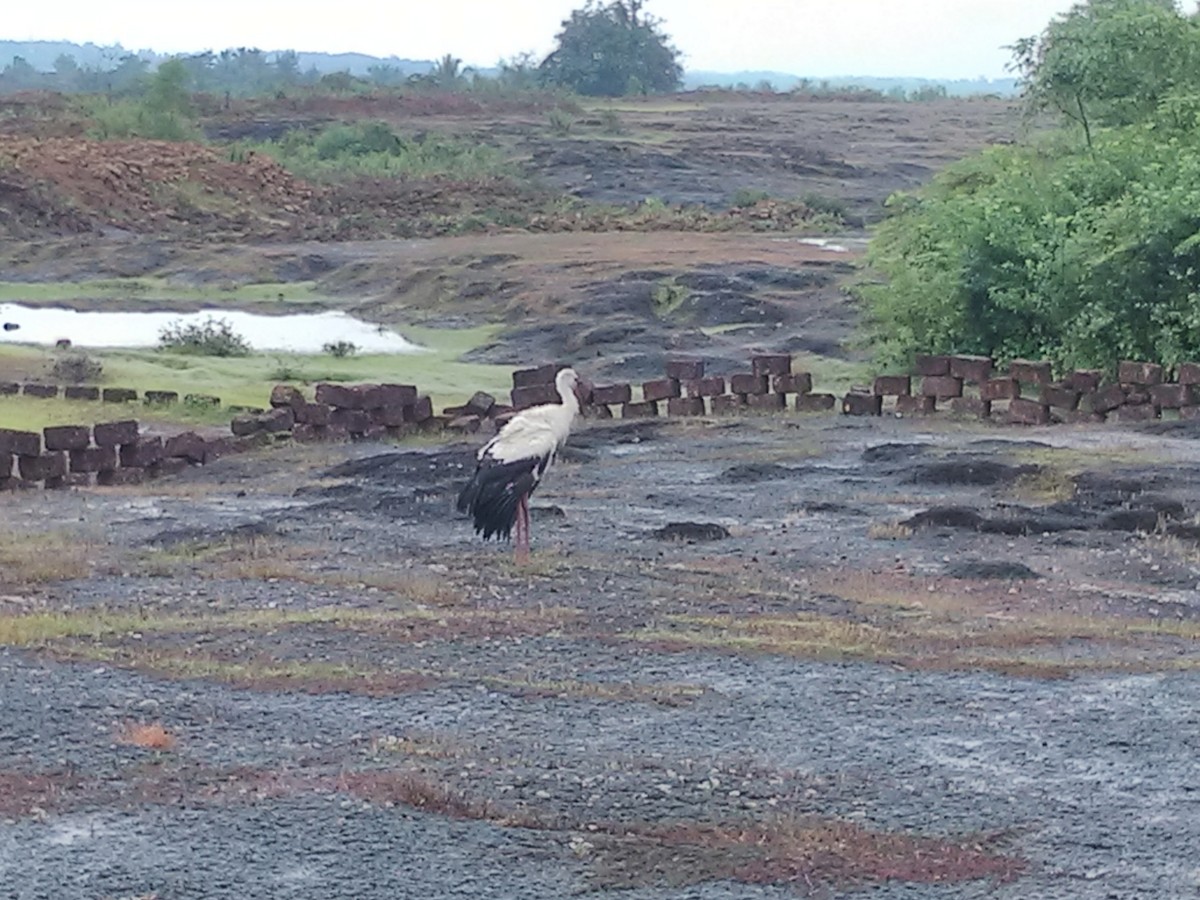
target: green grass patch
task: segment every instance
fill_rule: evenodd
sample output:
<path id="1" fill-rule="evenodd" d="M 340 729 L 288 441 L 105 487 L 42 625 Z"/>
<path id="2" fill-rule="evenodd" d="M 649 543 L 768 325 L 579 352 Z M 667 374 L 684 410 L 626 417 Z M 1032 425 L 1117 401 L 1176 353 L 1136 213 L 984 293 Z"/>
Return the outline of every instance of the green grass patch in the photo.
<path id="1" fill-rule="evenodd" d="M 167 301 L 207 304 L 218 307 L 230 304 L 284 304 L 288 306 L 322 303 L 328 299 L 318 293 L 314 282 L 266 283 L 199 287 L 173 284 L 166 279 L 148 277 L 41 283 L 0 281 L 0 301 L 33 305 L 92 300 L 106 300 L 158 302 Z"/>
<path id="2" fill-rule="evenodd" d="M 459 404 L 481 389 L 503 398 L 511 388 L 511 367 L 459 362 L 460 355 L 491 340 L 501 326 L 484 326 L 468 329 L 405 328 L 404 335 L 429 351 L 411 354 L 368 354 L 339 358 L 326 355 L 255 354 L 245 357 L 209 357 L 154 350 L 89 350 L 89 354 L 103 363 L 103 385 L 146 390 L 176 391 L 182 396 L 191 393 L 221 397 L 223 405 L 266 406 L 272 386 L 284 381 L 306 387 L 322 381 L 345 383 L 412 383 L 431 396 L 436 408 Z M 166 407 L 147 407 L 140 403 L 123 406 L 105 403 L 0 396 L 0 427 L 39 430 L 47 425 L 86 423 L 130 416 L 143 420 L 202 425 L 224 425 L 231 417 L 225 408 L 193 408 L 181 403 Z M 44 348 L 0 345 L 0 372 L 35 367 L 50 354 Z"/>

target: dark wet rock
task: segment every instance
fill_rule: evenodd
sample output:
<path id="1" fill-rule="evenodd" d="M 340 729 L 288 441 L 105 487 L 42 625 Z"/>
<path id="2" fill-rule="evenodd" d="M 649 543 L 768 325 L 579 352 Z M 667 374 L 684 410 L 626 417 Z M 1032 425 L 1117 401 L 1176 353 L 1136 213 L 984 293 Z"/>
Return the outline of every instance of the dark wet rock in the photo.
<path id="1" fill-rule="evenodd" d="M 552 504 L 546 505 L 530 505 L 529 510 L 532 519 L 543 520 L 547 520 L 556 519 L 561 520 L 566 518 L 566 513 L 560 506 Z"/>
<path id="2" fill-rule="evenodd" d="M 753 285 L 741 279 L 716 272 L 695 271 L 678 275 L 675 279 L 675 283 L 692 290 L 704 292 L 725 291 L 744 293 L 748 290 L 753 290 Z"/>
<path id="3" fill-rule="evenodd" d="M 814 514 L 838 514 L 856 516 L 867 516 L 868 512 L 860 508 L 833 501 L 815 501 L 806 503 L 801 506 L 806 512 Z"/>
<path id="4" fill-rule="evenodd" d="M 421 483 L 448 476 L 458 478 L 469 476 L 475 466 L 475 448 L 464 446 L 443 451 L 431 452 L 410 451 L 385 453 L 350 460 L 332 467 L 322 474 L 328 478 L 356 478 L 391 485 Z"/>
<path id="5" fill-rule="evenodd" d="M 1145 492 L 1164 486 L 1166 479 L 1156 472 L 1147 472 L 1134 475 L 1124 475 L 1116 476 L 1093 471 L 1084 471 L 1074 478 L 1077 490 L 1077 496 L 1082 497 L 1088 496 L 1098 498 L 1115 495 L 1123 501 Z"/>
<path id="6" fill-rule="evenodd" d="M 1095 527 L 1095 522 L 1083 516 L 1074 516 L 1030 510 L 1022 512 L 1010 511 L 1006 515 L 984 518 L 978 527 L 979 532 L 1015 536 L 1038 534 L 1052 534 L 1065 531 L 1086 530 Z"/>
<path id="7" fill-rule="evenodd" d="M 211 545 L 236 540 L 245 540 L 276 535 L 278 531 L 277 525 L 266 521 L 244 522 L 230 527 L 215 527 L 193 526 L 161 531 L 146 540 L 144 544 L 166 549 L 188 545 Z"/>
<path id="8" fill-rule="evenodd" d="M 983 517 L 977 510 L 965 507 L 947 506 L 938 506 L 917 513 L 900 524 L 911 529 L 933 528 L 942 527 L 978 529 L 983 521 Z"/>
<path id="9" fill-rule="evenodd" d="M 631 338 L 644 334 L 648 328 L 646 324 L 631 320 L 626 322 L 608 323 L 581 332 L 572 342 L 575 347 L 589 347 L 598 345 L 620 343 L 627 341 Z"/>
<path id="10" fill-rule="evenodd" d="M 796 477 L 808 473 L 807 469 L 795 467 L 790 467 L 774 463 L 746 463 L 727 468 L 720 476 L 721 480 L 725 482 L 739 484 L 750 484 L 770 480 Z"/>
<path id="11" fill-rule="evenodd" d="M 1104 516 L 1100 522 L 1100 527 L 1106 530 L 1132 532 L 1152 533 L 1158 529 L 1160 519 L 1157 510 L 1146 508 L 1136 508 L 1114 511 Z"/>
<path id="12" fill-rule="evenodd" d="M 654 531 L 653 535 L 656 539 L 666 541 L 710 541 L 724 539 L 730 537 L 729 531 L 722 525 L 714 523 L 676 522 L 668 524 Z"/>
<path id="13" fill-rule="evenodd" d="M 1006 561 L 964 560 L 947 565 L 944 573 L 952 578 L 975 580 L 1024 580 L 1041 578 L 1041 575 L 1020 562 Z"/>
<path id="14" fill-rule="evenodd" d="M 920 464 L 903 481 L 912 484 L 947 486 L 967 485 L 974 486 L 990 486 L 1000 484 L 1010 484 L 1018 478 L 1039 471 L 1037 466 L 1030 465 L 1016 466 L 988 459 L 965 457 L 959 457 L 942 461 Z"/>
<path id="15" fill-rule="evenodd" d="M 669 427 L 671 423 L 665 420 L 646 419 L 618 421 L 571 434 L 569 446 L 579 449 L 596 449 L 607 445 L 620 444 L 636 444 L 660 439 L 665 428 Z"/>
<path id="16" fill-rule="evenodd" d="M 1038 440 L 1017 440 L 989 438 L 969 442 L 966 446 L 973 451 L 1001 452 L 1022 449 L 1053 449 L 1053 445 Z"/>
<path id="17" fill-rule="evenodd" d="M 735 274 L 741 279 L 772 288 L 784 290 L 803 290 L 824 287 L 832 283 L 833 278 L 828 272 L 810 269 L 787 269 L 775 267 L 755 267 L 737 270 Z"/>
<path id="18" fill-rule="evenodd" d="M 849 354 L 846 348 L 841 341 L 830 338 L 813 337 L 801 335 L 792 335 L 779 346 L 779 350 L 790 353 L 807 353 L 834 358 L 848 358 Z"/>
<path id="19" fill-rule="evenodd" d="M 922 443 L 885 443 L 866 448 L 862 453 L 861 457 L 863 461 L 868 463 L 887 462 L 900 462 L 909 460 L 926 454 L 932 449 L 931 445 Z"/>

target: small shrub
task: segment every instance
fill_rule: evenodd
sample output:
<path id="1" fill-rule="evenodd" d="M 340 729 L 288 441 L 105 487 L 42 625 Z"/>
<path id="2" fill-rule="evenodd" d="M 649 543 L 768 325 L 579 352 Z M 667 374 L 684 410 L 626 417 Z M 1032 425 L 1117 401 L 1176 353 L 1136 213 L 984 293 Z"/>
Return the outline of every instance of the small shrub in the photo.
<path id="1" fill-rule="evenodd" d="M 55 381 L 72 384 L 81 384 L 95 382 L 100 379 L 103 368 L 99 361 L 82 352 L 75 352 L 63 356 L 56 361 L 52 368 L 52 375 Z"/>
<path id="2" fill-rule="evenodd" d="M 620 117 L 614 109 L 609 108 L 601 111 L 600 116 L 601 127 L 603 132 L 610 135 L 619 135 L 624 133 L 624 128 Z"/>
<path id="3" fill-rule="evenodd" d="M 761 202 L 769 199 L 769 195 L 766 191 L 747 189 L 743 188 L 738 190 L 733 197 L 732 204 L 734 208 L 745 208 L 752 207 Z"/>
<path id="4" fill-rule="evenodd" d="M 566 111 L 559 109 L 552 109 L 547 115 L 547 121 L 552 133 L 558 136 L 564 137 L 569 135 L 575 122 L 574 117 Z"/>
<path id="5" fill-rule="evenodd" d="M 847 219 L 848 211 L 844 202 L 836 198 L 811 193 L 804 195 L 801 199 L 804 204 L 815 213 L 825 214 L 843 220 Z"/>
<path id="6" fill-rule="evenodd" d="M 206 356 L 229 357 L 249 356 L 251 349 L 244 337 L 234 332 L 227 320 L 210 317 L 199 323 L 187 323 L 176 321 L 166 326 L 160 331 L 159 344 L 161 349 Z"/>
<path id="7" fill-rule="evenodd" d="M 334 342 L 330 342 L 323 345 L 322 351 L 337 358 L 345 358 L 354 355 L 359 349 L 357 345 L 351 342 L 343 340 Z"/>

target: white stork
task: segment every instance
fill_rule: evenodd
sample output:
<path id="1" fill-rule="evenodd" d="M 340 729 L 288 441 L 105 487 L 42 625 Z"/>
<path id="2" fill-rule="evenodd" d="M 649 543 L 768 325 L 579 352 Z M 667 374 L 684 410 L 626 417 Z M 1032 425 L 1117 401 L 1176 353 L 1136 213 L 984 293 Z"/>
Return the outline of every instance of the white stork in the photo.
<path id="1" fill-rule="evenodd" d="M 529 498 L 560 448 L 564 445 L 587 390 L 586 384 L 572 368 L 564 368 L 557 373 L 555 385 L 562 403 L 550 403 L 529 408 L 515 415 L 499 432 L 478 451 L 476 469 L 471 480 L 460 492 L 457 503 L 458 511 L 471 513 L 475 529 L 485 540 L 494 537 L 508 539 L 516 531 L 515 557 L 518 562 L 527 562 L 529 551 Z"/>

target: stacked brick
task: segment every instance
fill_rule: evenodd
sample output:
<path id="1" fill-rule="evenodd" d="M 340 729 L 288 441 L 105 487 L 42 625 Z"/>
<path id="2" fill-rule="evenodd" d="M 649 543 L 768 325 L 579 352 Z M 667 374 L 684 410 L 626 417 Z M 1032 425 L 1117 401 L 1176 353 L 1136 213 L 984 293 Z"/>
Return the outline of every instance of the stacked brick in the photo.
<path id="1" fill-rule="evenodd" d="M 87 401 L 121 404 L 136 402 L 139 398 L 138 390 L 129 388 L 113 387 L 103 388 L 92 385 L 71 385 L 61 386 L 54 384 L 36 383 L 0 382 L 0 396 L 22 395 L 36 398 Z M 181 402 L 190 406 L 221 406 L 221 398 L 202 394 L 186 394 L 181 397 L 177 391 L 146 390 L 141 396 L 147 406 L 162 406 Z"/>
<path id="2" fill-rule="evenodd" d="M 401 437 L 422 430 L 440 427 L 446 423 L 445 417 L 435 416 L 430 398 L 420 394 L 415 386 L 400 384 L 349 384 L 320 383 L 315 386 L 314 399 L 310 402 L 298 388 L 279 384 L 272 390 L 269 410 L 259 413 L 247 412 L 234 416 L 230 428 L 236 436 L 260 434 L 276 437 L 292 437 L 300 441 L 345 440 L 365 440 Z"/>
<path id="3" fill-rule="evenodd" d="M 796 409 L 832 409 L 834 398 L 830 395 L 813 395 L 811 375 L 791 372 L 791 356 L 784 354 L 764 354 L 752 357 L 750 372 L 721 376 L 708 376 L 704 361 L 691 359 L 667 361 L 664 378 L 643 382 L 640 386 L 640 399 L 634 400 L 634 386 L 627 383 L 595 386 L 584 414 L 596 417 L 611 417 L 618 408 L 623 418 L 666 416 L 696 416 L 708 414 L 726 414 L 749 410 L 783 410 L 789 406 L 789 397 L 794 395 Z"/>
<path id="4" fill-rule="evenodd" d="M 72 486 L 137 484 L 147 479 L 175 474 L 193 464 L 202 464 L 221 455 L 245 448 L 244 444 L 226 439 L 208 440 L 191 431 L 166 438 L 141 434 L 137 420 L 122 420 L 91 425 L 49 426 L 40 433 L 0 428 L 0 490 L 41 487 L 58 488 Z"/>
<path id="5" fill-rule="evenodd" d="M 1106 383 L 1101 370 L 1076 369 L 1056 381 L 1050 361 L 1017 359 L 1010 362 L 1006 373 L 997 372 L 991 357 L 928 355 L 916 358 L 915 375 L 889 375 L 877 377 L 870 392 L 876 405 L 868 404 L 865 395 L 856 392 L 846 396 L 843 412 L 879 415 L 886 410 L 901 415 L 929 414 L 946 408 L 953 413 L 1026 425 L 1041 425 L 1059 422 L 1142 421 L 1163 417 L 1164 413 L 1182 418 L 1200 418 L 1200 363 L 1180 363 L 1171 381 L 1163 365 L 1130 361 L 1119 363 L 1116 382 Z"/>

